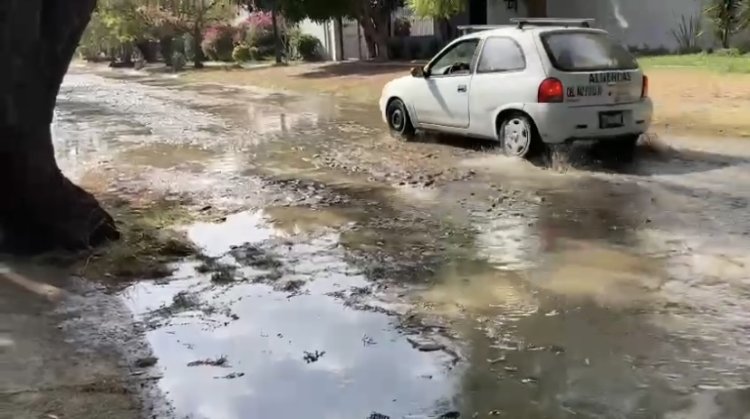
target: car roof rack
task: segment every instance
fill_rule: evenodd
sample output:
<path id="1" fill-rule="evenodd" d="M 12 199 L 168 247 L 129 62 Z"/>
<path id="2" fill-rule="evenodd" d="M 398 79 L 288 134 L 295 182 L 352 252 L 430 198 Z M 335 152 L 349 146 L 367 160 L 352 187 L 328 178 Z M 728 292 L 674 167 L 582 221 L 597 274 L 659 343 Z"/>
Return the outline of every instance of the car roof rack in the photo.
<path id="1" fill-rule="evenodd" d="M 563 27 L 577 26 L 587 28 L 591 27 L 595 20 L 591 18 L 577 18 L 579 19 L 571 18 L 511 18 L 510 22 L 517 25 L 518 29 L 522 29 L 526 26 L 565 26 Z"/>
<path id="2" fill-rule="evenodd" d="M 458 29 L 462 36 L 470 33 L 483 31 L 495 29 L 506 28 L 511 25 L 458 25 L 456 28 Z"/>

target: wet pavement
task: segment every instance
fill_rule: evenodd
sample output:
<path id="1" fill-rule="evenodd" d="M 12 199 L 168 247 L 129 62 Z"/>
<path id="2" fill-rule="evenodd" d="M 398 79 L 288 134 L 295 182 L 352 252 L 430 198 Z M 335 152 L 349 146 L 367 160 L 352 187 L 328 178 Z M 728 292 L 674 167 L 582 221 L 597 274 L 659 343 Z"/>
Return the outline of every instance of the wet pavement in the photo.
<path id="1" fill-rule="evenodd" d="M 130 193 L 147 190 L 223 210 L 227 217 L 183 227 L 204 255 L 181 263 L 171 279 L 137 282 L 114 297 L 132 313 L 156 359 L 157 389 L 175 417 L 216 418 L 454 418 L 747 418 L 750 414 L 750 246 L 750 143 L 740 141 L 661 138 L 641 147 L 636 163 L 624 166 L 597 161 L 595 152 L 584 146 L 554 170 L 500 156 L 487 144 L 462 139 L 426 137 L 415 143 L 399 143 L 388 137 L 374 108 L 319 96 L 298 96 L 224 86 L 185 85 L 175 78 L 74 69 L 62 87 L 55 124 L 56 146 L 62 169 L 76 179 L 104 182 L 113 192 Z"/>

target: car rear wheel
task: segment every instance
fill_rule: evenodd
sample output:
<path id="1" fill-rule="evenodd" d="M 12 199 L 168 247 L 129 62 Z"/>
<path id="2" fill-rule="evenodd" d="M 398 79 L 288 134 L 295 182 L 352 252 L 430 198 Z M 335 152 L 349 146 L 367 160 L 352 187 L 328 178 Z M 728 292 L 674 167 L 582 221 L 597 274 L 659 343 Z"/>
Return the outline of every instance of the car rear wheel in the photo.
<path id="1" fill-rule="evenodd" d="M 538 152 L 542 146 L 541 140 L 536 132 L 535 127 L 530 117 L 520 112 L 509 115 L 500 122 L 498 128 L 498 136 L 503 151 L 507 156 L 525 158 L 529 158 Z"/>
<path id="2" fill-rule="evenodd" d="M 411 140 L 415 134 L 415 129 L 411 121 L 404 103 L 399 99 L 393 99 L 388 105 L 386 111 L 386 118 L 392 136 L 402 140 Z"/>

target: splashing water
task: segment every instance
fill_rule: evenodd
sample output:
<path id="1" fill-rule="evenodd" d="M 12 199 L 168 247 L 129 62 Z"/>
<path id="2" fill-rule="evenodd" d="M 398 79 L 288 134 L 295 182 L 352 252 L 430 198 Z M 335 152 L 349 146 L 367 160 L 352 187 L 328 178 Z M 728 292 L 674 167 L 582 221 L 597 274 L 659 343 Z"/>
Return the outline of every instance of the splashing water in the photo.
<path id="1" fill-rule="evenodd" d="M 628 22 L 621 13 L 620 4 L 618 0 L 610 0 L 611 5 L 612 5 L 615 17 L 617 20 L 618 24 L 622 29 L 626 29 L 630 26 Z"/>

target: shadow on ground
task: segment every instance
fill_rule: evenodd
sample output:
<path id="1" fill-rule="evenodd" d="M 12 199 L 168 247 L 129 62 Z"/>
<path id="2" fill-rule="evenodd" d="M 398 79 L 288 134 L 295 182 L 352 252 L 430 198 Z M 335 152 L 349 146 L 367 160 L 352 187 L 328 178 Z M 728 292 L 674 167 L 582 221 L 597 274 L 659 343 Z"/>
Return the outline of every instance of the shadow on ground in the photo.
<path id="1" fill-rule="evenodd" d="M 346 76 L 368 76 L 392 73 L 396 71 L 402 70 L 406 73 L 411 67 L 419 65 L 419 63 L 406 62 L 388 63 L 360 62 L 347 62 L 345 63 L 338 63 L 326 64 L 314 67 L 311 71 L 302 73 L 299 77 L 304 78 L 324 78 Z"/>

